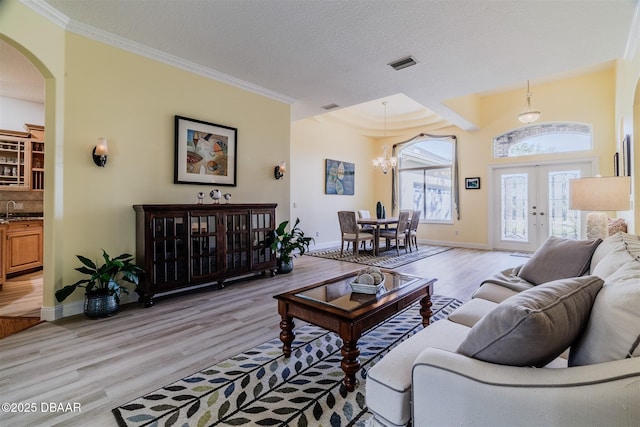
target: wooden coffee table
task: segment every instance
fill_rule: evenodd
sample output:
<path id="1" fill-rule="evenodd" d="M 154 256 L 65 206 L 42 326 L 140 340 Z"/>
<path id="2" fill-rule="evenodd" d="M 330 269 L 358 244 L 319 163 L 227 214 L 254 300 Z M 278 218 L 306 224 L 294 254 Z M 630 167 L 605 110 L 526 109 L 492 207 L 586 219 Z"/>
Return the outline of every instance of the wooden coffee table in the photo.
<path id="1" fill-rule="evenodd" d="M 283 343 L 283 354 L 289 358 L 291 354 L 291 344 L 295 338 L 293 318 L 313 324 L 338 334 L 343 343 L 341 350 L 342 357 L 341 367 L 345 374 L 344 383 L 348 391 L 354 391 L 356 384 L 356 373 L 360 370 L 358 342 L 363 333 L 417 301 L 420 300 L 423 327 L 428 325 L 432 314 L 430 297 L 433 293 L 433 285 L 436 280 L 385 270 L 385 291 L 377 295 L 351 293 L 350 283 L 355 277 L 355 273 L 347 274 L 302 288 L 274 296 L 278 301 L 278 311 L 281 317 L 280 328 L 280 338 Z"/>

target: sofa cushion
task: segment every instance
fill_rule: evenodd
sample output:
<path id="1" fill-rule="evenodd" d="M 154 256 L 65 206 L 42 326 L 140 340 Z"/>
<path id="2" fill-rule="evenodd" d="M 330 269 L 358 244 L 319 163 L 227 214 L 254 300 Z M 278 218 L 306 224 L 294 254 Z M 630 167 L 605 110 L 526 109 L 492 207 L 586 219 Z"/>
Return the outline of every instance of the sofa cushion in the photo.
<path id="1" fill-rule="evenodd" d="M 603 279 L 606 279 L 625 265 L 634 260 L 634 257 L 626 249 L 626 244 L 621 247 L 613 250 L 602 258 L 593 269 L 591 275 L 597 276 Z"/>
<path id="2" fill-rule="evenodd" d="M 604 257 L 613 252 L 625 251 L 634 256 L 638 256 L 640 253 L 640 241 L 638 236 L 626 233 L 621 233 L 619 232 L 604 239 L 594 252 L 591 261 L 590 273 L 595 275 L 594 270 Z"/>
<path id="3" fill-rule="evenodd" d="M 587 322 L 593 302 L 603 283 L 602 279 L 594 276 L 583 276 L 549 282 L 524 291 L 505 300 L 473 326 L 457 351 L 464 355 L 488 362 L 506 365 L 542 367 L 560 355 L 579 336 Z"/>
<path id="4" fill-rule="evenodd" d="M 585 331 L 572 347 L 569 356 L 569 366 L 585 365 L 620 360 L 626 357 L 640 357 L 640 291 L 640 261 L 634 259 L 624 266 L 617 272 L 606 279 L 602 289 L 596 298 Z"/>
<path id="5" fill-rule="evenodd" d="M 589 270 L 592 256 L 597 247 L 602 241 L 601 239 L 589 240 L 575 240 L 558 238 L 551 236 L 541 246 L 522 267 L 517 275 L 527 281 L 535 285 L 566 278 L 581 276 Z"/>
<path id="6" fill-rule="evenodd" d="M 512 296 L 518 293 L 517 291 L 508 288 L 499 284 L 491 282 L 485 282 L 472 294 L 472 299 L 482 299 L 493 302 L 499 303 Z"/>
<path id="7" fill-rule="evenodd" d="M 448 320 L 466 326 L 470 328 L 476 324 L 481 318 L 495 308 L 498 304 L 494 302 L 479 298 L 475 298 L 459 307 L 448 316 Z"/>
<path id="8" fill-rule="evenodd" d="M 381 421 L 388 425 L 405 425 L 411 420 L 411 367 L 418 356 L 426 347 L 431 347 L 454 352 L 468 332 L 470 328 L 445 320 L 439 320 L 420 331 L 407 340 L 401 343 L 388 353 L 372 367 L 367 371 L 366 392 L 366 403 L 371 412 Z"/>

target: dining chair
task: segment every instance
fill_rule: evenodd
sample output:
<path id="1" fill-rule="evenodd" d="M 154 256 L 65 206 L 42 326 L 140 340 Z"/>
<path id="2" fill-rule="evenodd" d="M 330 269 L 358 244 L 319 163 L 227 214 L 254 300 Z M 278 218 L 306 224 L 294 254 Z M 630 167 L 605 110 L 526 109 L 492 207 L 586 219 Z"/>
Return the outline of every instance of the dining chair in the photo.
<path id="1" fill-rule="evenodd" d="M 406 237 L 409 244 L 409 250 L 412 251 L 412 243 L 418 251 L 417 238 L 417 230 L 421 214 L 421 210 L 417 210 L 412 212 L 410 221 L 408 227 L 406 231 Z"/>
<path id="2" fill-rule="evenodd" d="M 406 231 L 409 225 L 409 218 L 412 212 L 408 210 L 403 210 L 399 212 L 398 219 L 398 223 L 395 228 L 381 229 L 379 233 L 380 238 L 385 238 L 385 250 L 389 250 L 389 244 L 391 240 L 395 240 L 396 246 L 396 251 L 398 255 L 400 255 L 399 250 L 401 240 L 404 244 L 405 252 L 409 253 L 408 252 L 407 245 L 407 236 Z"/>
<path id="3" fill-rule="evenodd" d="M 341 237 L 341 250 L 340 255 L 343 256 L 344 247 L 344 243 L 347 242 L 347 251 L 351 242 L 352 242 L 354 247 L 353 251 L 357 257 L 359 253 L 359 247 L 360 243 L 365 243 L 370 240 L 373 244 L 374 237 L 372 233 L 361 230 L 358 226 L 356 219 L 356 211 L 339 211 L 338 216 L 340 225 Z"/>
<path id="4" fill-rule="evenodd" d="M 358 219 L 370 219 L 371 217 L 369 210 L 359 210 L 357 211 L 358 215 Z M 374 232 L 374 228 L 373 226 L 368 224 L 365 224 L 360 226 L 361 230 L 372 233 Z"/>

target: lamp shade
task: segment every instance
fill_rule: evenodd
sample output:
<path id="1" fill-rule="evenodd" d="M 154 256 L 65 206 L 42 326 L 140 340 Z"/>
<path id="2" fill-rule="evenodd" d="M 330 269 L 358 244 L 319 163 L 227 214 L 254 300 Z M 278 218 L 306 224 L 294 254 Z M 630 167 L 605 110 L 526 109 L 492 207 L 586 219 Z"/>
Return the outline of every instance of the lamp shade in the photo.
<path id="1" fill-rule="evenodd" d="M 573 179 L 569 181 L 570 185 L 570 209 L 575 210 L 598 211 L 624 211 L 630 209 L 630 177 L 624 176 L 622 177 L 601 177 Z"/>

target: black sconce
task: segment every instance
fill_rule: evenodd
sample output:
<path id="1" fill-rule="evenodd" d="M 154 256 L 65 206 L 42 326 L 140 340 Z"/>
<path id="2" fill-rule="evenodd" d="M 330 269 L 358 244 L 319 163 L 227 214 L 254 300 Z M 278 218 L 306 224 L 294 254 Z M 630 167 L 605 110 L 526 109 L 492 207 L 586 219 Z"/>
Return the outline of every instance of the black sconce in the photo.
<path id="1" fill-rule="evenodd" d="M 279 179 L 283 178 L 286 171 L 286 163 L 283 161 L 279 163 L 279 164 L 275 166 L 274 173 L 275 179 Z"/>
<path id="2" fill-rule="evenodd" d="M 100 137 L 96 146 L 94 147 L 92 155 L 93 155 L 93 160 L 96 165 L 100 167 L 104 167 L 107 161 L 108 153 L 107 139 Z"/>

